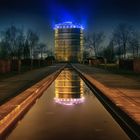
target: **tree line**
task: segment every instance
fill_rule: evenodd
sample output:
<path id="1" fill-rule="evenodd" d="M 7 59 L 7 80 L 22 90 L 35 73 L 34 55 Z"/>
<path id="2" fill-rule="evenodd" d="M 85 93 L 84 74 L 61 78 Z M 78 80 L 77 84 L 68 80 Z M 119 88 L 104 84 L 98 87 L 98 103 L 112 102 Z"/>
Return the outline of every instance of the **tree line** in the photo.
<path id="1" fill-rule="evenodd" d="M 42 60 L 43 56 L 43 52 L 46 51 L 47 47 L 47 46 L 44 42 L 40 42 L 39 35 L 34 31 L 30 29 L 29 29 L 26 31 L 25 32 L 23 28 L 19 28 L 13 25 L 9 27 L 0 32 L 0 58 L 3 59 L 30 59 L 37 58 L 39 55 Z"/>
<path id="2" fill-rule="evenodd" d="M 125 59 L 129 57 L 133 58 L 137 58 L 140 57 L 140 50 L 139 52 L 140 46 L 140 34 L 133 26 L 126 24 L 119 24 L 113 31 L 110 38 L 109 42 L 107 46 L 104 45 L 105 38 L 105 34 L 102 32 L 95 32 L 91 35 L 89 36 L 88 34 L 84 39 L 85 43 L 84 58 L 86 58 L 94 55 L 96 57 L 102 57 L 106 58 L 109 62 L 115 61 L 114 60 L 122 58 Z"/>

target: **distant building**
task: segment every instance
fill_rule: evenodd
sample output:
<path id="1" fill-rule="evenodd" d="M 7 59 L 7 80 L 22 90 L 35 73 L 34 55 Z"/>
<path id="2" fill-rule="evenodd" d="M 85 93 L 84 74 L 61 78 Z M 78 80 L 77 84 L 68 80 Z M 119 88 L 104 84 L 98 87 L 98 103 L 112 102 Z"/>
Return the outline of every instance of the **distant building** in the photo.
<path id="1" fill-rule="evenodd" d="M 71 22 L 63 22 L 65 23 L 56 24 L 55 27 L 55 57 L 56 61 L 61 62 L 80 62 L 82 61 L 83 53 L 83 27 L 80 25 L 74 24 Z"/>

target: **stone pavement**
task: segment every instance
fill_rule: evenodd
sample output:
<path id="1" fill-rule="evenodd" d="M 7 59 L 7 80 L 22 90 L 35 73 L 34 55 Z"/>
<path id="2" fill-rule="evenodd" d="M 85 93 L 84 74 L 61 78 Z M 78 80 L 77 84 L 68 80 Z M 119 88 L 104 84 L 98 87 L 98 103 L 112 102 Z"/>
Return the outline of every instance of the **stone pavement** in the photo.
<path id="1" fill-rule="evenodd" d="M 29 71 L 22 74 L 17 75 L 6 79 L 0 80 L 0 104 L 2 104 L 7 101 L 13 97 L 17 95 L 34 84 L 42 79 L 47 76 L 51 74 L 56 71 L 64 65 L 65 64 L 54 64 L 56 65 L 49 66 L 42 68 Z"/>
<path id="2" fill-rule="evenodd" d="M 79 64 L 73 64 L 74 67 L 87 79 L 97 88 L 107 97 L 117 106 L 131 118 L 139 125 L 140 125 L 140 79 L 136 77 L 128 77 L 116 74 L 111 73 L 105 70 L 85 65 Z"/>

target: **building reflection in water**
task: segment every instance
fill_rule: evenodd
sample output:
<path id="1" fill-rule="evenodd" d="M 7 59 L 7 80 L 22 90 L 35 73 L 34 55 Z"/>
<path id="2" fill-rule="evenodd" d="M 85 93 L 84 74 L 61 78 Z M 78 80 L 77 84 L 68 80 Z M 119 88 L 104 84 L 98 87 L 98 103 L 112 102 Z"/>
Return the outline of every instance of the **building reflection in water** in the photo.
<path id="1" fill-rule="evenodd" d="M 60 74 L 55 81 L 55 98 L 54 98 L 56 103 L 62 104 L 65 105 L 72 105 L 82 103 L 84 101 L 83 92 L 83 82 L 79 76 L 76 72 L 70 69 L 64 69 Z"/>

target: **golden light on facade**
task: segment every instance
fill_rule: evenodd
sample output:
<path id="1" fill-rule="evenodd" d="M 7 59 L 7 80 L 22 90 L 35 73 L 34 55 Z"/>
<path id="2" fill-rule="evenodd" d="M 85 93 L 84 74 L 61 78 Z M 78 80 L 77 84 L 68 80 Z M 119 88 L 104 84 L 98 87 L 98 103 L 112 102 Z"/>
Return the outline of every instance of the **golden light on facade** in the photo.
<path id="1" fill-rule="evenodd" d="M 79 25 L 76 25 L 71 22 L 63 22 L 65 23 L 57 24 L 55 26 L 55 56 L 57 61 L 60 62 L 78 62 L 82 61 L 83 55 L 83 27 Z"/>

